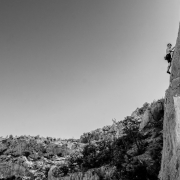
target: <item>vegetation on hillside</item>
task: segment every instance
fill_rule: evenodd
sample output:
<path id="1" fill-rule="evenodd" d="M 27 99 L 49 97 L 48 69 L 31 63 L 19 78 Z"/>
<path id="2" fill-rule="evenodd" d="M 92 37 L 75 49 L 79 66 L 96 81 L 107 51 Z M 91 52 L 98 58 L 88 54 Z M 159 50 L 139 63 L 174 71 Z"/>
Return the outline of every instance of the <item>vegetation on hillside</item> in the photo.
<path id="1" fill-rule="evenodd" d="M 163 127 L 164 109 L 164 99 L 161 99 L 150 104 L 146 103 L 140 108 L 138 108 L 131 115 L 124 118 L 124 120 L 120 121 L 113 120 L 113 124 L 111 126 L 107 126 L 82 135 L 79 140 L 68 140 L 54 139 L 49 137 L 47 138 L 24 136 L 14 138 L 12 135 L 5 139 L 1 140 L 0 149 L 0 159 L 8 163 L 13 161 L 24 167 L 23 163 L 29 165 L 30 171 L 35 170 L 41 174 L 28 179 L 41 179 L 48 180 L 48 174 L 53 164 L 52 177 L 62 179 L 65 177 L 73 177 L 70 179 L 78 179 L 80 171 L 83 177 L 87 172 L 91 172 L 91 176 L 98 177 L 99 180 L 107 180 L 111 179 L 116 180 L 158 180 L 158 176 L 160 168 L 161 158 L 161 154 L 163 143 L 162 131 Z M 8 179 L 22 179 L 24 178 L 17 175 L 8 177 Z M 14 149 L 17 145 L 17 150 Z M 19 146 L 22 150 L 19 151 Z"/>
<path id="2" fill-rule="evenodd" d="M 136 115 L 144 115 L 145 111 L 149 113 L 148 121 L 147 125 L 140 130 L 140 124 L 142 123 L 139 119 L 132 116 L 128 116 L 122 121 L 118 122 L 122 128 L 122 136 L 110 140 L 106 139 L 98 141 L 99 139 L 98 135 L 99 129 L 88 134 L 84 134 L 81 138 L 81 142 L 87 142 L 87 144 L 83 150 L 82 155 L 80 156 L 71 157 L 71 164 L 77 164 L 79 170 L 84 172 L 90 169 L 96 169 L 107 165 L 115 169 L 112 174 L 111 178 L 115 179 L 130 180 L 157 180 L 159 171 L 160 170 L 161 154 L 163 142 L 162 132 L 164 111 L 164 100 L 160 98 L 160 100 L 149 105 L 146 102 L 143 107 L 137 110 Z M 109 179 L 106 177 L 102 173 L 101 178 L 104 179 Z"/>

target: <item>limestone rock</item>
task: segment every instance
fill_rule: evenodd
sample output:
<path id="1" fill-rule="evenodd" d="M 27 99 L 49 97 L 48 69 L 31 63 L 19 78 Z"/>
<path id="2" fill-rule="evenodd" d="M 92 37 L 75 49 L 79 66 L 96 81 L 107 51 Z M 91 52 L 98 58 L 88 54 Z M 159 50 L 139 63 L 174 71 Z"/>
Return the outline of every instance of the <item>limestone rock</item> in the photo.
<path id="1" fill-rule="evenodd" d="M 159 121 L 163 116 L 164 112 L 164 107 L 163 102 L 159 100 L 158 102 L 153 102 L 150 107 L 146 109 L 146 110 L 142 116 L 140 126 L 140 130 L 141 130 L 146 127 L 149 123 L 154 121 L 155 122 Z"/>
<path id="2" fill-rule="evenodd" d="M 163 125 L 163 150 L 162 155 L 161 170 L 159 176 L 161 180 L 179 180 L 180 178 L 180 31 L 179 29 L 178 37 L 176 42 L 176 46 L 172 62 L 172 67 L 170 79 L 170 84 L 168 90 L 166 91 L 165 104 L 164 124 Z"/>
<path id="3" fill-rule="evenodd" d="M 152 117 L 151 113 L 150 115 L 150 111 L 151 110 L 147 109 L 144 114 L 142 118 L 142 120 L 140 124 L 140 130 L 142 130 L 150 121 Z"/>

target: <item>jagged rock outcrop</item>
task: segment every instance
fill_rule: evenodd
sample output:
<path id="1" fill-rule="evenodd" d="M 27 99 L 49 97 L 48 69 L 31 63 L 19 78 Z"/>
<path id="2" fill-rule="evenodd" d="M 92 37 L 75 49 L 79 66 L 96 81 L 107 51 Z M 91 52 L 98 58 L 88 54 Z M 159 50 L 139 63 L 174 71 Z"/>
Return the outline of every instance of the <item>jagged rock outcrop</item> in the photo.
<path id="1" fill-rule="evenodd" d="M 179 30 L 178 37 L 176 42 L 176 46 L 172 62 L 172 67 L 170 79 L 170 84 L 168 90 L 166 91 L 165 102 L 165 112 L 164 116 L 163 133 L 163 150 L 162 155 L 161 170 L 159 176 L 161 180 L 179 180 L 180 178 L 180 28 Z"/>
<path id="2" fill-rule="evenodd" d="M 143 114 L 141 118 L 140 129 L 141 130 L 146 127 L 149 123 L 155 121 L 159 121 L 163 115 L 164 111 L 164 106 L 163 102 L 159 100 L 160 101 L 154 102 L 152 103 L 150 107 L 149 105 Z"/>
<path id="3" fill-rule="evenodd" d="M 140 179 L 157 180 L 160 168 L 162 145 L 162 127 L 164 115 L 164 99 L 161 99 L 150 104 L 146 103 L 140 108 L 137 108 L 131 115 L 126 117 L 123 121 L 119 121 L 113 120 L 113 124 L 102 128 L 97 129 L 88 133 L 84 133 L 79 140 L 71 139 L 64 140 L 51 138 L 49 137 L 45 138 L 37 136 L 25 136 L 15 137 L 11 136 L 4 138 L 0 138 L 0 180 L 65 180 L 92 180 L 111 179 L 115 180 L 124 179 L 138 180 Z M 138 128 L 141 123 L 141 129 Z"/>

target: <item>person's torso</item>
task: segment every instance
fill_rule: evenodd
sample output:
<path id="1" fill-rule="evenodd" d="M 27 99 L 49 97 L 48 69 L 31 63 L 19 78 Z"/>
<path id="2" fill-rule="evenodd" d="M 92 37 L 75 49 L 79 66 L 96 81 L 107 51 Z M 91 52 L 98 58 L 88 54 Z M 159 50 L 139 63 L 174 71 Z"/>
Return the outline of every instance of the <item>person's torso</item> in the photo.
<path id="1" fill-rule="evenodd" d="M 166 50 L 166 54 L 170 54 L 171 52 L 171 48 L 167 48 Z"/>

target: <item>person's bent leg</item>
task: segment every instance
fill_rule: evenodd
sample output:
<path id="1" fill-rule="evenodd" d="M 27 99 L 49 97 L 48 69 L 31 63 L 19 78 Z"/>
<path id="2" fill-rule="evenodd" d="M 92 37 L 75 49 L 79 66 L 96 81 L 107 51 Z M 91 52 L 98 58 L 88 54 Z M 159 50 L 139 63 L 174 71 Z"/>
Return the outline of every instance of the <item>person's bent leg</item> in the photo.
<path id="1" fill-rule="evenodd" d="M 171 62 L 172 61 L 168 62 L 167 74 L 168 72 L 170 75 L 170 71 L 169 71 L 171 67 Z"/>

